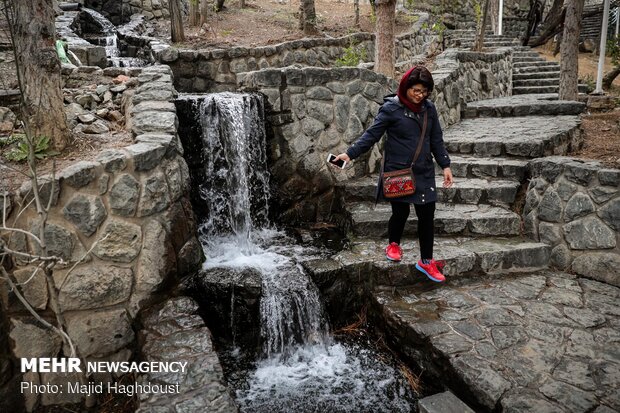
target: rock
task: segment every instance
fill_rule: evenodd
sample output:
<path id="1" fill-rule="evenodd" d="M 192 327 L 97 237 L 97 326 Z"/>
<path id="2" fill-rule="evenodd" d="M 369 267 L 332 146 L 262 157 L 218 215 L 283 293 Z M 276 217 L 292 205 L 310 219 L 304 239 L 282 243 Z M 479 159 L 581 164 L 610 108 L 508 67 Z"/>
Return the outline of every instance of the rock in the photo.
<path id="1" fill-rule="evenodd" d="M 146 133 L 169 133 L 174 134 L 178 126 L 177 118 L 175 113 L 156 111 L 152 111 L 148 112 L 142 112 L 136 113 L 132 119 L 132 130 L 135 135 L 138 135 Z"/>
<path id="2" fill-rule="evenodd" d="M 587 253 L 579 256 L 572 262 L 572 270 L 578 274 L 586 277 L 595 279 L 615 286 L 620 287 L 620 274 L 617 269 L 620 268 L 620 256 L 615 253 L 595 252 L 597 253 Z"/>
<path id="3" fill-rule="evenodd" d="M 550 223 L 542 222 L 539 224 L 538 231 L 539 237 L 541 242 L 545 243 L 553 247 L 564 241 L 563 240 L 561 228 L 557 225 L 552 224 Z"/>
<path id="4" fill-rule="evenodd" d="M 86 114 L 82 114 L 78 115 L 78 118 L 81 123 L 88 124 L 93 124 L 91 123 L 95 122 L 96 118 L 93 114 L 89 113 L 84 113 Z M 92 132 L 85 131 L 85 133 L 90 133 Z"/>
<path id="5" fill-rule="evenodd" d="M 122 113 L 117 110 L 112 110 L 114 111 L 110 111 L 106 116 L 106 120 L 107 119 L 114 122 L 122 122 L 124 119 L 124 117 Z"/>
<path id="6" fill-rule="evenodd" d="M 43 270 L 30 266 L 28 267 L 16 269 L 13 273 L 16 282 L 22 284 L 19 288 L 24 297 L 33 308 L 43 310 L 47 307 L 48 297 L 47 282 Z M 35 275 L 34 273 L 36 269 L 37 273 Z"/>
<path id="7" fill-rule="evenodd" d="M 596 186 L 592 188 L 589 191 L 592 198 L 597 204 L 601 204 L 606 202 L 615 197 L 618 193 L 618 188 L 614 188 L 603 186 Z"/>
<path id="8" fill-rule="evenodd" d="M 97 156 L 96 161 L 101 163 L 104 167 L 104 171 L 112 173 L 122 171 L 126 166 L 127 162 L 126 161 L 127 156 L 124 151 L 113 149 L 106 149 Z"/>
<path id="9" fill-rule="evenodd" d="M 95 179 L 98 163 L 87 161 L 81 161 L 66 168 L 59 173 L 63 182 L 74 188 L 80 188 L 85 186 Z"/>
<path id="10" fill-rule="evenodd" d="M 131 323 L 125 310 L 121 309 L 114 309 L 116 310 L 92 311 L 88 312 L 72 313 L 66 315 L 67 329 L 68 333 L 80 350 L 81 354 L 85 357 L 109 354 L 118 350 L 126 346 L 134 341 L 134 333 L 131 327 Z"/>
<path id="11" fill-rule="evenodd" d="M 562 211 L 562 202 L 559 196 L 555 190 L 550 186 L 545 192 L 538 206 L 538 218 L 545 221 L 552 222 L 560 222 Z"/>
<path id="12" fill-rule="evenodd" d="M 597 249 L 614 248 L 616 245 L 616 234 L 599 219 L 595 217 L 590 216 L 570 223 L 563 226 L 565 237 L 571 248 L 580 250 L 587 249 Z"/>
<path id="13" fill-rule="evenodd" d="M 125 75 L 119 75 L 112 80 L 114 84 L 121 84 L 126 82 L 130 80 L 130 77 L 129 77 Z"/>
<path id="14" fill-rule="evenodd" d="M 475 412 L 448 390 L 447 392 L 440 393 L 418 400 L 418 405 L 419 413 L 473 413 Z"/>
<path id="15" fill-rule="evenodd" d="M 181 171 L 181 169 L 178 162 L 172 161 L 165 166 L 165 175 L 168 186 L 170 193 L 170 201 L 174 202 L 180 198 L 183 194 L 185 185 L 183 181 L 183 177 Z"/>
<path id="16" fill-rule="evenodd" d="M 159 164 L 163 156 L 166 152 L 166 148 L 160 144 L 150 143 L 138 143 L 125 148 L 133 157 L 135 171 L 144 171 L 152 169 Z"/>
<path id="17" fill-rule="evenodd" d="M 98 184 L 98 192 L 100 196 L 105 194 L 107 192 L 110 176 L 107 174 L 102 174 L 99 179 Z"/>
<path id="18" fill-rule="evenodd" d="M 558 245 L 552 249 L 550 258 L 551 260 L 551 264 L 557 268 L 563 270 L 568 268 L 571 264 L 572 257 L 570 251 L 566 245 L 562 243 Z"/>
<path id="19" fill-rule="evenodd" d="M 318 101 L 310 101 L 312 100 L 306 102 L 306 111 L 307 115 L 313 118 L 318 120 L 324 124 L 322 125 L 328 125 L 333 121 L 334 117 L 334 112 L 333 107 L 331 103 L 326 103 Z"/>
<path id="20" fill-rule="evenodd" d="M 107 216 L 107 213 L 100 197 L 80 194 L 76 194 L 65 206 L 62 211 L 65 218 L 76 226 L 81 232 L 87 236 L 92 235 Z"/>
<path id="21" fill-rule="evenodd" d="M 162 282 L 176 274 L 176 259 L 169 235 L 163 226 L 155 219 L 149 221 L 145 224 L 144 233 L 145 231 L 144 246 L 138 262 L 138 267 L 134 292 L 132 299 L 133 305 L 138 308 L 142 308 L 141 301 L 148 299 L 153 292 L 155 292 Z"/>
<path id="22" fill-rule="evenodd" d="M 620 231 L 620 197 L 611 201 L 606 204 L 599 210 L 598 214 L 600 218 L 612 228 L 616 230 L 616 231 Z"/>
<path id="23" fill-rule="evenodd" d="M 543 396 L 538 393 L 531 393 L 527 391 L 520 390 L 514 393 L 503 397 L 501 401 L 502 411 L 505 413 L 541 412 L 553 412 L 557 411 L 556 405 L 552 404 Z"/>
<path id="24" fill-rule="evenodd" d="M 51 175 L 46 175 L 38 177 L 39 194 L 42 204 L 47 205 L 50 201 L 51 196 L 51 205 L 55 206 L 57 203 L 60 191 L 60 181 L 57 176 L 52 182 Z M 19 193 L 24 205 L 32 201 L 34 197 L 33 193 L 31 180 L 27 180 L 20 186 Z"/>
<path id="25" fill-rule="evenodd" d="M 150 215 L 163 210 L 170 205 L 170 197 L 168 188 L 165 177 L 162 172 L 157 172 L 146 179 L 143 184 L 139 203 L 137 216 L 142 217 Z"/>
<path id="26" fill-rule="evenodd" d="M 49 357 L 54 357 L 58 356 L 62 345 L 62 340 L 60 336 L 52 331 L 46 328 L 39 327 L 34 320 L 19 319 L 13 318 L 10 323 L 11 325 L 9 336 L 13 342 L 12 349 L 13 355 L 18 358 Z"/>
<path id="27" fill-rule="evenodd" d="M 564 212 L 564 221 L 567 222 L 573 221 L 576 218 L 587 215 L 595 210 L 594 204 L 588 195 L 578 192 L 570 198 L 566 205 Z"/>
<path id="28" fill-rule="evenodd" d="M 564 307 L 564 314 L 569 318 L 575 321 L 584 327 L 588 328 L 591 327 L 595 327 L 606 322 L 606 318 L 599 313 L 586 308 L 582 308 Z M 578 385 L 568 380 L 563 380 L 576 385 Z"/>
<path id="29" fill-rule="evenodd" d="M 142 245 L 142 235 L 141 228 L 137 225 L 130 223 L 112 219 L 106 225 L 103 229 L 97 245 L 94 250 L 95 255 L 102 259 L 117 262 L 132 262 L 138 255 Z"/>
<path id="30" fill-rule="evenodd" d="M 559 178 L 557 185 L 556 190 L 558 194 L 563 201 L 568 201 L 573 194 L 577 191 L 578 187 L 574 184 L 569 182 L 562 178 Z"/>
<path id="31" fill-rule="evenodd" d="M 528 337 L 524 329 L 517 327 L 511 326 L 509 327 L 495 327 L 491 329 L 491 334 L 495 345 L 498 349 L 502 350 L 512 346 L 520 342 L 527 341 Z"/>
<path id="32" fill-rule="evenodd" d="M 45 228 L 44 234 L 46 242 L 47 251 L 48 255 L 59 257 L 66 261 L 70 261 L 72 257 L 72 253 L 75 245 L 74 240 L 74 235 L 62 226 L 47 222 Z M 31 226 L 31 232 L 35 234 L 39 234 L 40 223 L 36 222 Z M 37 243 L 33 242 L 34 249 L 36 254 L 40 254 L 40 248 Z"/>
<path id="33" fill-rule="evenodd" d="M 585 412 L 590 410 L 596 406 L 596 398 L 592 393 L 583 391 L 571 385 L 557 381 L 550 380 L 540 387 L 540 392 L 549 398 L 556 401 L 562 406 L 572 412 Z"/>
<path id="34" fill-rule="evenodd" d="M 124 268 L 116 266 L 96 264 L 76 267 L 63 282 L 59 295 L 59 303 L 63 311 L 76 310 L 96 309 L 122 303 L 130 297 L 133 280 L 133 274 L 131 268 Z"/>
<path id="35" fill-rule="evenodd" d="M 108 195 L 110 204 L 110 207 L 113 214 L 127 217 L 134 216 L 137 209 L 140 190 L 140 185 L 136 179 L 130 174 L 122 174 L 113 185 Z"/>

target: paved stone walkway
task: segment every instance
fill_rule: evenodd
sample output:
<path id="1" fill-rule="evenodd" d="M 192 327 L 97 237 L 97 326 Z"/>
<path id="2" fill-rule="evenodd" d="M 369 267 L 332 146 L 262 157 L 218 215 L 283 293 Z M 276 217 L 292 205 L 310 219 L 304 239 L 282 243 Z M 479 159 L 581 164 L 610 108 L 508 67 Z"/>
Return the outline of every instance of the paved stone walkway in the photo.
<path id="1" fill-rule="evenodd" d="M 620 409 L 620 289 L 606 284 L 557 272 L 544 271 L 537 274 L 492 281 L 488 280 L 423 289 L 419 287 L 399 288 L 395 294 L 389 290 L 375 292 L 374 298 L 383 311 L 385 322 L 400 350 L 407 354 L 419 352 L 422 345 L 433 354 L 431 358 L 452 382 L 466 385 L 451 387 L 464 400 L 476 399 L 487 409 L 501 408 L 503 412 L 610 412 Z"/>

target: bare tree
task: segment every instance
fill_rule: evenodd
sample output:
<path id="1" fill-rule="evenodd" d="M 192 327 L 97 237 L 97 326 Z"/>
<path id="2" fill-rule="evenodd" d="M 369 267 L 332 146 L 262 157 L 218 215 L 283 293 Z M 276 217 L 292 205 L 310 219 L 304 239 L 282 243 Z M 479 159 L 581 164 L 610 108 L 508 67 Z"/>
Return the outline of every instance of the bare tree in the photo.
<path id="1" fill-rule="evenodd" d="M 209 10 L 209 4 L 208 0 L 200 0 L 200 26 L 202 27 L 207 21 Z"/>
<path id="2" fill-rule="evenodd" d="M 189 3 L 189 9 L 188 22 L 190 26 L 197 26 L 199 23 L 200 19 L 199 0 L 190 0 Z"/>
<path id="3" fill-rule="evenodd" d="M 357 27 L 359 27 L 359 19 L 360 13 L 359 0 L 355 0 L 353 1 L 354 7 L 354 15 L 355 13 L 354 25 Z"/>
<path id="4" fill-rule="evenodd" d="M 489 5 L 491 0 L 485 0 L 483 7 L 481 19 L 478 20 L 476 39 L 472 48 L 472 51 L 481 52 L 483 48 L 484 43 L 484 39 L 487 21 L 489 9 Z"/>
<path id="5" fill-rule="evenodd" d="M 581 18 L 584 6 L 584 0 L 566 0 L 565 6 L 566 10 L 566 15 L 560 52 L 561 56 L 560 71 L 559 99 L 564 100 L 577 100 L 578 96 L 578 51 L 579 37 L 581 29 Z"/>
<path id="6" fill-rule="evenodd" d="M 395 14 L 396 0 L 375 0 L 377 17 L 375 34 L 376 38 L 375 55 L 375 71 L 383 74 L 389 77 L 393 78 L 395 73 Z"/>
<path id="7" fill-rule="evenodd" d="M 300 13 L 299 28 L 307 35 L 314 35 L 318 33 L 316 25 L 316 18 L 315 5 L 314 0 L 300 0 Z"/>
<path id="8" fill-rule="evenodd" d="M 60 62 L 55 49 L 55 16 L 52 0 L 11 1 L 7 0 L 2 0 L 3 12 L 7 22 L 15 58 L 17 75 L 21 93 L 21 100 L 20 105 L 24 121 L 27 120 L 33 137 L 45 136 L 49 138 L 52 145 L 56 150 L 61 151 L 66 147 L 68 140 L 68 129 L 64 109 L 61 83 Z"/>
<path id="9" fill-rule="evenodd" d="M 185 37 L 183 27 L 183 18 L 180 5 L 179 0 L 169 0 L 169 5 L 171 24 L 171 38 L 172 42 L 176 43 L 185 41 Z"/>

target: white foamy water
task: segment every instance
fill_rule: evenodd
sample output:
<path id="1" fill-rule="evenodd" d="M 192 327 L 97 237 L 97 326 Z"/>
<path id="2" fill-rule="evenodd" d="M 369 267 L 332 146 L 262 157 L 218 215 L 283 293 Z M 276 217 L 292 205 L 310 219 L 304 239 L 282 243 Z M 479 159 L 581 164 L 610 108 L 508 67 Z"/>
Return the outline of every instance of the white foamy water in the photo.
<path id="1" fill-rule="evenodd" d="M 244 388 L 237 391 L 236 398 L 243 412 L 264 413 L 300 413 L 361 413 L 365 412 L 388 413 L 411 412 L 413 408 L 404 396 L 412 397 L 411 391 L 392 367 L 379 360 L 375 352 L 355 346 L 346 346 L 341 343 L 328 346 L 315 345 L 298 347 L 294 353 L 286 357 L 276 356 L 258 363 L 256 370 L 248 375 Z"/>

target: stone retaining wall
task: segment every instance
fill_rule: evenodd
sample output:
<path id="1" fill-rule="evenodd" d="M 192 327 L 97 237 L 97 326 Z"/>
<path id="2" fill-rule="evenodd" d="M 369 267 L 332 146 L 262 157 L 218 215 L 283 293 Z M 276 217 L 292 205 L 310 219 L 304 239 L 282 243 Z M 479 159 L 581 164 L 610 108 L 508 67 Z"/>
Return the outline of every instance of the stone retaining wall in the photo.
<path id="1" fill-rule="evenodd" d="M 339 208 L 334 196 L 334 184 L 340 181 L 366 175 L 378 170 L 381 154 L 378 145 L 355 162 L 352 167 L 342 171 L 336 170 L 325 163 L 328 153 L 340 154 L 370 126 L 385 96 L 397 90 L 397 82 L 369 70 L 356 68 L 325 69 L 288 67 L 281 69 L 268 69 L 240 74 L 236 76 L 237 90 L 261 92 L 267 99 L 266 112 L 273 135 L 269 141 L 271 169 L 284 221 L 328 221 Z M 462 104 L 473 100 L 510 95 L 511 71 L 509 51 L 487 54 L 447 51 L 437 59 L 439 70 L 433 72 L 437 84 L 432 98 L 435 102 L 444 127 L 459 121 Z"/>
<path id="2" fill-rule="evenodd" d="M 157 61 L 170 65 L 175 75 L 175 87 L 181 92 L 201 93 L 208 92 L 233 91 L 237 90 L 236 75 L 240 73 L 272 68 L 281 68 L 293 65 L 319 67 L 334 67 L 337 60 L 343 57 L 346 48 L 354 47 L 362 57 L 361 62 L 373 62 L 375 50 L 374 33 L 358 33 L 349 36 L 328 39 L 322 38 L 309 38 L 267 46 L 253 48 L 237 47 L 228 49 L 200 50 L 177 49 L 173 47 L 157 48 L 155 54 Z M 437 47 L 440 38 L 424 27 L 429 15 L 423 15 L 413 26 L 411 32 L 397 37 L 396 42 L 396 62 L 404 62 L 412 60 L 414 56 L 423 54 Z"/>
<path id="3" fill-rule="evenodd" d="M 148 19 L 166 19 L 170 17 L 169 10 L 169 4 L 168 0 L 79 0 L 86 7 L 94 9 L 98 11 L 116 25 L 127 22 L 133 14 L 141 13 Z"/>
<path id="4" fill-rule="evenodd" d="M 135 144 L 123 148 L 103 150 L 93 161 L 80 161 L 58 172 L 54 177 L 47 175 L 40 178 L 42 201 L 46 204 L 51 197 L 52 208 L 47 221 L 46 234 L 48 253 L 62 258 L 67 263 L 56 267 L 54 277 L 60 290 L 59 303 L 67 321 L 67 330 L 85 359 L 127 360 L 131 358 L 135 338 L 133 322 L 137 312 L 155 298 L 161 289 L 178 277 L 196 268 L 202 260 L 202 250 L 196 236 L 195 220 L 188 196 L 189 174 L 176 133 L 177 119 L 173 100 L 175 96 L 170 69 L 164 66 L 144 68 L 138 78 L 138 86 L 127 110 L 130 115 L 127 124 L 135 136 Z M 60 338 L 37 325 L 2 283 L 2 304 L 10 319 L 12 350 L 14 357 L 54 357 L 60 354 L 62 344 Z M 35 232 L 40 224 L 34 209 L 31 205 L 17 218 L 19 207 L 32 199 L 30 182 L 26 182 L 9 200 L 8 222 L 18 221 L 12 226 Z M 44 278 L 38 275 L 22 288 L 24 295 L 35 309 L 45 312 L 49 309 L 49 299 Z M 61 395 L 26 396 L 26 406 L 29 411 L 39 404 L 45 405 L 80 401 L 80 395 Z M 38 246 L 22 234 L 14 233 L 8 245 L 18 251 L 36 253 Z M 33 267 L 18 258 L 13 274 L 18 283 L 27 280 L 33 272 Z M 23 380 L 38 382 L 57 382 L 66 378 L 58 374 L 28 373 Z"/>
<path id="5" fill-rule="evenodd" d="M 492 53 L 483 53 L 460 51 L 453 49 L 448 49 L 438 56 L 435 62 L 436 69 L 432 72 L 435 83 L 435 90 L 431 98 L 437 106 L 441 123 L 444 128 L 459 121 L 466 103 L 486 99 L 508 96 L 512 95 L 512 55 L 510 49 L 498 49 Z"/>
<path id="6" fill-rule="evenodd" d="M 620 210 L 620 170 L 604 168 L 599 162 L 582 160 L 565 157 L 547 157 L 532 161 L 529 166 L 532 178 L 528 187 L 524 212 L 526 231 L 531 237 L 552 246 L 551 264 L 561 269 L 569 269 L 580 275 L 620 286 Z"/>

